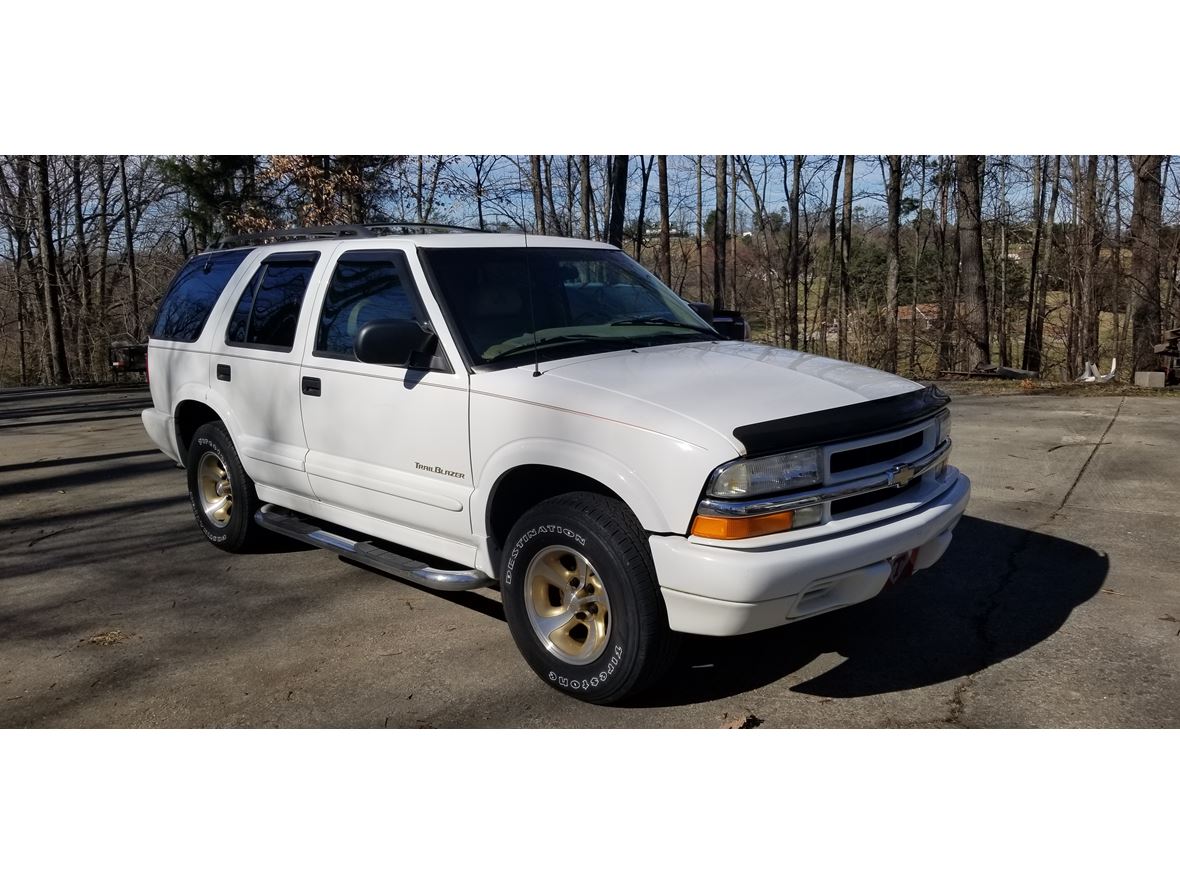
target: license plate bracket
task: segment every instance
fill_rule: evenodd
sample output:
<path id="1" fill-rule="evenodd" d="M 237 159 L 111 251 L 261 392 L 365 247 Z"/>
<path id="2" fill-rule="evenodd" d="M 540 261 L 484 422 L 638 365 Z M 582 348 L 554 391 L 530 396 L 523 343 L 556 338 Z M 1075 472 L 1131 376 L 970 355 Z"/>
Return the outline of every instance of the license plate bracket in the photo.
<path id="1" fill-rule="evenodd" d="M 888 561 L 891 569 L 889 577 L 883 589 L 889 589 L 898 585 L 913 574 L 919 548 L 915 548 L 906 552 L 893 556 Z"/>

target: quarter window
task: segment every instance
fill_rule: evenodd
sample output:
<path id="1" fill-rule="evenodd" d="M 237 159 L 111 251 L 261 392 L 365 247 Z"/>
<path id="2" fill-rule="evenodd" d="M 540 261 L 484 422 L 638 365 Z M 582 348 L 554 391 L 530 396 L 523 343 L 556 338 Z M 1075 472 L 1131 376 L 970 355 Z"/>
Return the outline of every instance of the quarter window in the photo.
<path id="1" fill-rule="evenodd" d="M 192 259 L 178 272 L 162 302 L 151 332 L 151 338 L 187 342 L 196 341 L 226 284 L 252 250 L 243 249 L 201 255 Z"/>
<path id="2" fill-rule="evenodd" d="M 338 261 L 323 303 L 316 339 L 316 353 L 351 358 L 358 330 L 367 323 L 378 320 L 415 318 L 414 303 L 407 288 L 408 275 L 402 257 L 395 253 L 370 253 L 358 252 L 344 255 Z"/>

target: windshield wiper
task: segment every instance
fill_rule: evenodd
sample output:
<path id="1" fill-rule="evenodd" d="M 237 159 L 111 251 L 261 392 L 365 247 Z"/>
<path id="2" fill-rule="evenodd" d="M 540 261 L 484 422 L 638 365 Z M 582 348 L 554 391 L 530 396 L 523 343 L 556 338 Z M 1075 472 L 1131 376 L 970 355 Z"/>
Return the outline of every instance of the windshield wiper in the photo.
<path id="1" fill-rule="evenodd" d="M 698 325 L 686 323 L 656 315 L 650 315 L 612 321 L 609 326 L 624 326 L 628 325 L 641 326 L 668 326 L 688 329 L 705 334 L 707 330 Z"/>
<path id="2" fill-rule="evenodd" d="M 489 358 L 491 362 L 505 357 L 532 350 L 560 344 L 592 341 L 596 342 L 607 341 L 627 344 L 625 340 L 613 336 L 582 334 L 566 334 L 538 340 L 535 344 L 531 341 L 517 345 L 497 353 Z"/>

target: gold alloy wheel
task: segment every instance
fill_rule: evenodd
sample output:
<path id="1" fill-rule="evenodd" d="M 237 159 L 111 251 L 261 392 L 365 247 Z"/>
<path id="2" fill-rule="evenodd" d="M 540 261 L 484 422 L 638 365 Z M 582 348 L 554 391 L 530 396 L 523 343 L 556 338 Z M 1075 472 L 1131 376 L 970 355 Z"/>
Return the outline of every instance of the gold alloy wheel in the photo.
<path id="1" fill-rule="evenodd" d="M 219 528 L 225 528 L 229 523 L 231 518 L 233 499 L 231 483 L 224 465 L 219 457 L 212 452 L 205 452 L 198 463 L 197 474 L 197 484 L 202 507 L 207 518 Z"/>
<path id="2" fill-rule="evenodd" d="M 580 553 L 561 544 L 542 549 L 532 560 L 524 577 L 525 599 L 529 620 L 537 636 L 550 653 L 567 663 L 579 665 L 592 663 L 603 653 L 608 642 L 611 628 L 607 593 L 593 565 Z"/>

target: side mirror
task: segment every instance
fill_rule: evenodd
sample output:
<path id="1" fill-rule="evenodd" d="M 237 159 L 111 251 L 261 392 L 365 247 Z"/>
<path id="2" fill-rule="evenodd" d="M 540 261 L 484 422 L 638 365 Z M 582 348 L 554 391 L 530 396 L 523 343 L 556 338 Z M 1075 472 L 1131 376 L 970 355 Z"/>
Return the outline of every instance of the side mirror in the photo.
<path id="1" fill-rule="evenodd" d="M 354 343 L 354 354 L 358 360 L 365 363 L 395 366 L 409 366 L 416 361 L 428 365 L 437 337 L 431 329 L 418 321 L 394 319 L 371 321 L 360 328 Z M 415 361 L 416 354 L 422 358 Z"/>
<path id="2" fill-rule="evenodd" d="M 714 312 L 711 304 L 700 302 L 695 302 L 689 301 L 688 304 L 698 315 L 711 324 L 714 322 Z"/>

